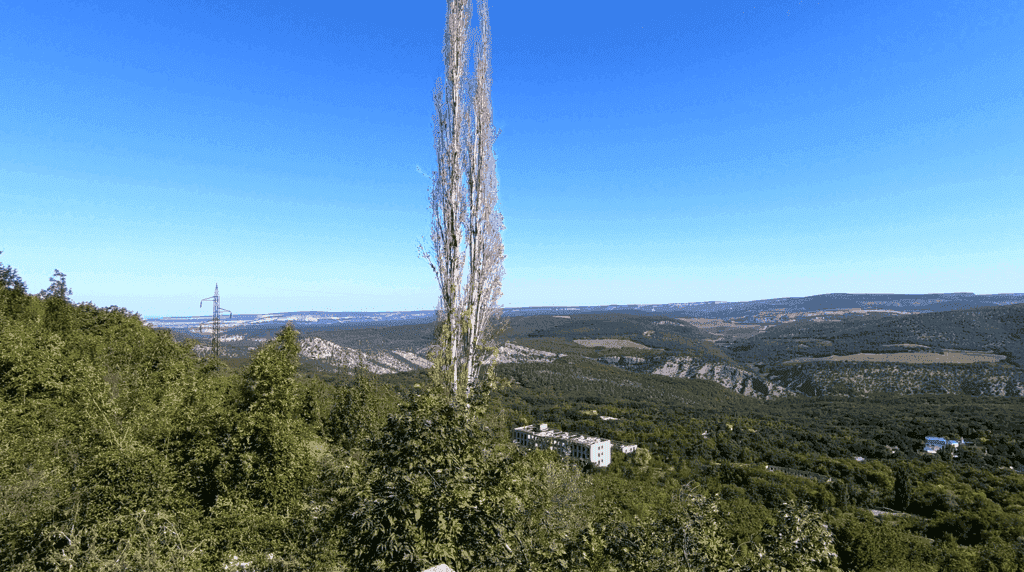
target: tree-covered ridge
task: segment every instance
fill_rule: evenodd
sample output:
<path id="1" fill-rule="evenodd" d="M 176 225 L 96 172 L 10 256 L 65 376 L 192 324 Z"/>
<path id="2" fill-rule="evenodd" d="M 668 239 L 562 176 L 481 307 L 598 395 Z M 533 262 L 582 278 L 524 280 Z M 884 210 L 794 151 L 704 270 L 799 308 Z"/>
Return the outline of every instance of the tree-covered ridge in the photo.
<path id="1" fill-rule="evenodd" d="M 707 335 L 684 321 L 661 316 L 607 313 L 575 314 L 569 319 L 544 316 L 511 318 L 506 338 L 526 347 L 556 353 L 594 358 L 618 356 L 630 356 L 641 357 L 662 363 L 669 356 L 691 356 L 703 362 L 719 363 L 736 367 L 743 367 L 739 363 L 708 339 Z M 644 347 L 620 347 L 586 346 L 575 342 L 579 339 L 589 340 L 612 339 L 627 340 Z"/>
<path id="2" fill-rule="evenodd" d="M 971 395 L 1024 396 L 1024 370 L 1007 364 L 993 363 L 956 364 L 950 363 L 919 364 L 897 363 L 875 363 L 863 361 L 839 361 L 796 364 L 766 367 L 761 370 L 772 382 L 803 394 L 813 396 L 840 395 L 853 396 L 874 393 L 913 394 L 932 394 L 941 393 Z"/>
<path id="3" fill-rule="evenodd" d="M 1024 303 L 1005 306 L 955 310 L 895 317 L 847 317 L 838 321 L 807 321 L 774 325 L 751 339 L 732 345 L 728 351 L 737 361 L 753 363 L 775 363 L 798 357 L 821 357 L 831 355 L 849 355 L 862 352 L 889 353 L 909 351 L 903 344 L 914 344 L 936 349 L 941 348 L 980 351 L 990 351 L 1007 356 L 1007 363 L 1019 367 L 1024 353 Z"/>

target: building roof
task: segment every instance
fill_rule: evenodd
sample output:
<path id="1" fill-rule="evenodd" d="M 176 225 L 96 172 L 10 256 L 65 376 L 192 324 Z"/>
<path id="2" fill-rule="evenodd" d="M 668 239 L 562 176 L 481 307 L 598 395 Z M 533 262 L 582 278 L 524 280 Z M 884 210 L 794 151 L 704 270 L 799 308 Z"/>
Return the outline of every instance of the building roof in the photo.
<path id="1" fill-rule="evenodd" d="M 561 431 L 557 431 L 549 429 L 543 430 L 536 429 L 534 424 L 516 428 L 516 429 L 540 437 L 556 439 L 588 445 L 598 444 L 606 441 L 610 443 L 609 440 L 596 437 L 592 437 L 579 434 Z"/>

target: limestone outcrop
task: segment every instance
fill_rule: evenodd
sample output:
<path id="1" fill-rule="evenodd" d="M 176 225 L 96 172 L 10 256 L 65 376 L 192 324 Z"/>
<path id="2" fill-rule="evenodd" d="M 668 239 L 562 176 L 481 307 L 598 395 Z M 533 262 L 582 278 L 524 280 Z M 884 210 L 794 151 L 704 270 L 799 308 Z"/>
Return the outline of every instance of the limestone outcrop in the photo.
<path id="1" fill-rule="evenodd" d="M 646 363 L 646 359 L 632 356 L 611 356 L 605 357 L 598 358 L 598 361 L 608 364 L 613 365 L 638 366 Z"/>
<path id="2" fill-rule="evenodd" d="M 309 337 L 300 339 L 300 355 L 305 358 L 320 361 L 329 367 L 354 368 L 363 363 L 371 373 L 384 374 L 409 371 L 432 367 L 428 355 L 433 346 L 427 346 L 409 351 L 405 350 L 377 351 L 363 352 L 353 348 L 343 346 L 315 337 Z M 510 343 L 506 343 L 498 348 L 497 363 L 550 362 L 565 355 L 533 349 Z M 493 358 L 489 357 L 483 363 L 490 364 Z"/>
<path id="3" fill-rule="evenodd" d="M 756 374 L 729 365 L 712 362 L 703 362 L 691 356 L 669 357 L 665 363 L 652 371 L 653 374 L 679 378 L 693 378 L 710 380 L 743 395 L 762 398 L 780 397 L 792 393 L 785 388 L 766 381 Z"/>
<path id="4" fill-rule="evenodd" d="M 530 348 L 507 342 L 498 348 L 497 363 L 549 362 L 553 361 L 559 357 L 564 357 L 565 354 L 559 354 Z M 491 363 L 491 358 L 489 357 L 483 361 L 486 365 Z"/>

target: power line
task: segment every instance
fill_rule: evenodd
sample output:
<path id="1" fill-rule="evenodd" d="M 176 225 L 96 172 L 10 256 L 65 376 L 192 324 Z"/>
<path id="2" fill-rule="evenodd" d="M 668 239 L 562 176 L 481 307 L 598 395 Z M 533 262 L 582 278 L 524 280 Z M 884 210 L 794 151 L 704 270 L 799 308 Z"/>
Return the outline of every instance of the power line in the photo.
<path id="1" fill-rule="evenodd" d="M 215 291 L 214 296 L 201 300 L 200 307 L 202 307 L 202 303 L 206 301 L 212 300 L 213 304 L 213 311 L 212 320 L 199 326 L 199 331 L 202 332 L 204 327 L 208 324 L 212 330 L 211 349 L 214 356 L 219 359 L 219 338 L 221 329 L 220 320 L 220 312 L 223 310 L 229 312 L 229 318 L 233 317 L 233 313 L 229 310 L 220 308 L 219 284 L 215 284 Z"/>

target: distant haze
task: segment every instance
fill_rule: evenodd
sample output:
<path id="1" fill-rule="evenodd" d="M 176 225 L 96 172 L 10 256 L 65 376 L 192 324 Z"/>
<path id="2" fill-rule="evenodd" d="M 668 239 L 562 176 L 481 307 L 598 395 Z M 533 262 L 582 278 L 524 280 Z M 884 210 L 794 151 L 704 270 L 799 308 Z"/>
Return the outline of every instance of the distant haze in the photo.
<path id="1" fill-rule="evenodd" d="M 504 307 L 760 300 L 835 292 L 1020 292 L 1024 283 L 1023 116 L 1020 62 L 1024 61 L 1024 6 L 1019 3 L 651 2 L 641 4 L 520 1 L 491 3 L 493 91 L 500 207 L 506 224 Z M 236 313 L 427 311 L 436 307 L 437 282 L 415 247 L 429 241 L 428 177 L 434 166 L 431 93 L 442 68 L 444 2 L 412 1 L 326 5 L 310 3 L 111 3 L 9 4 L 0 18 L 0 263 L 16 268 L 33 293 L 45 288 L 55 267 L 66 273 L 73 300 L 122 306 L 148 317 L 205 315 L 216 283 L 224 306 Z"/>

